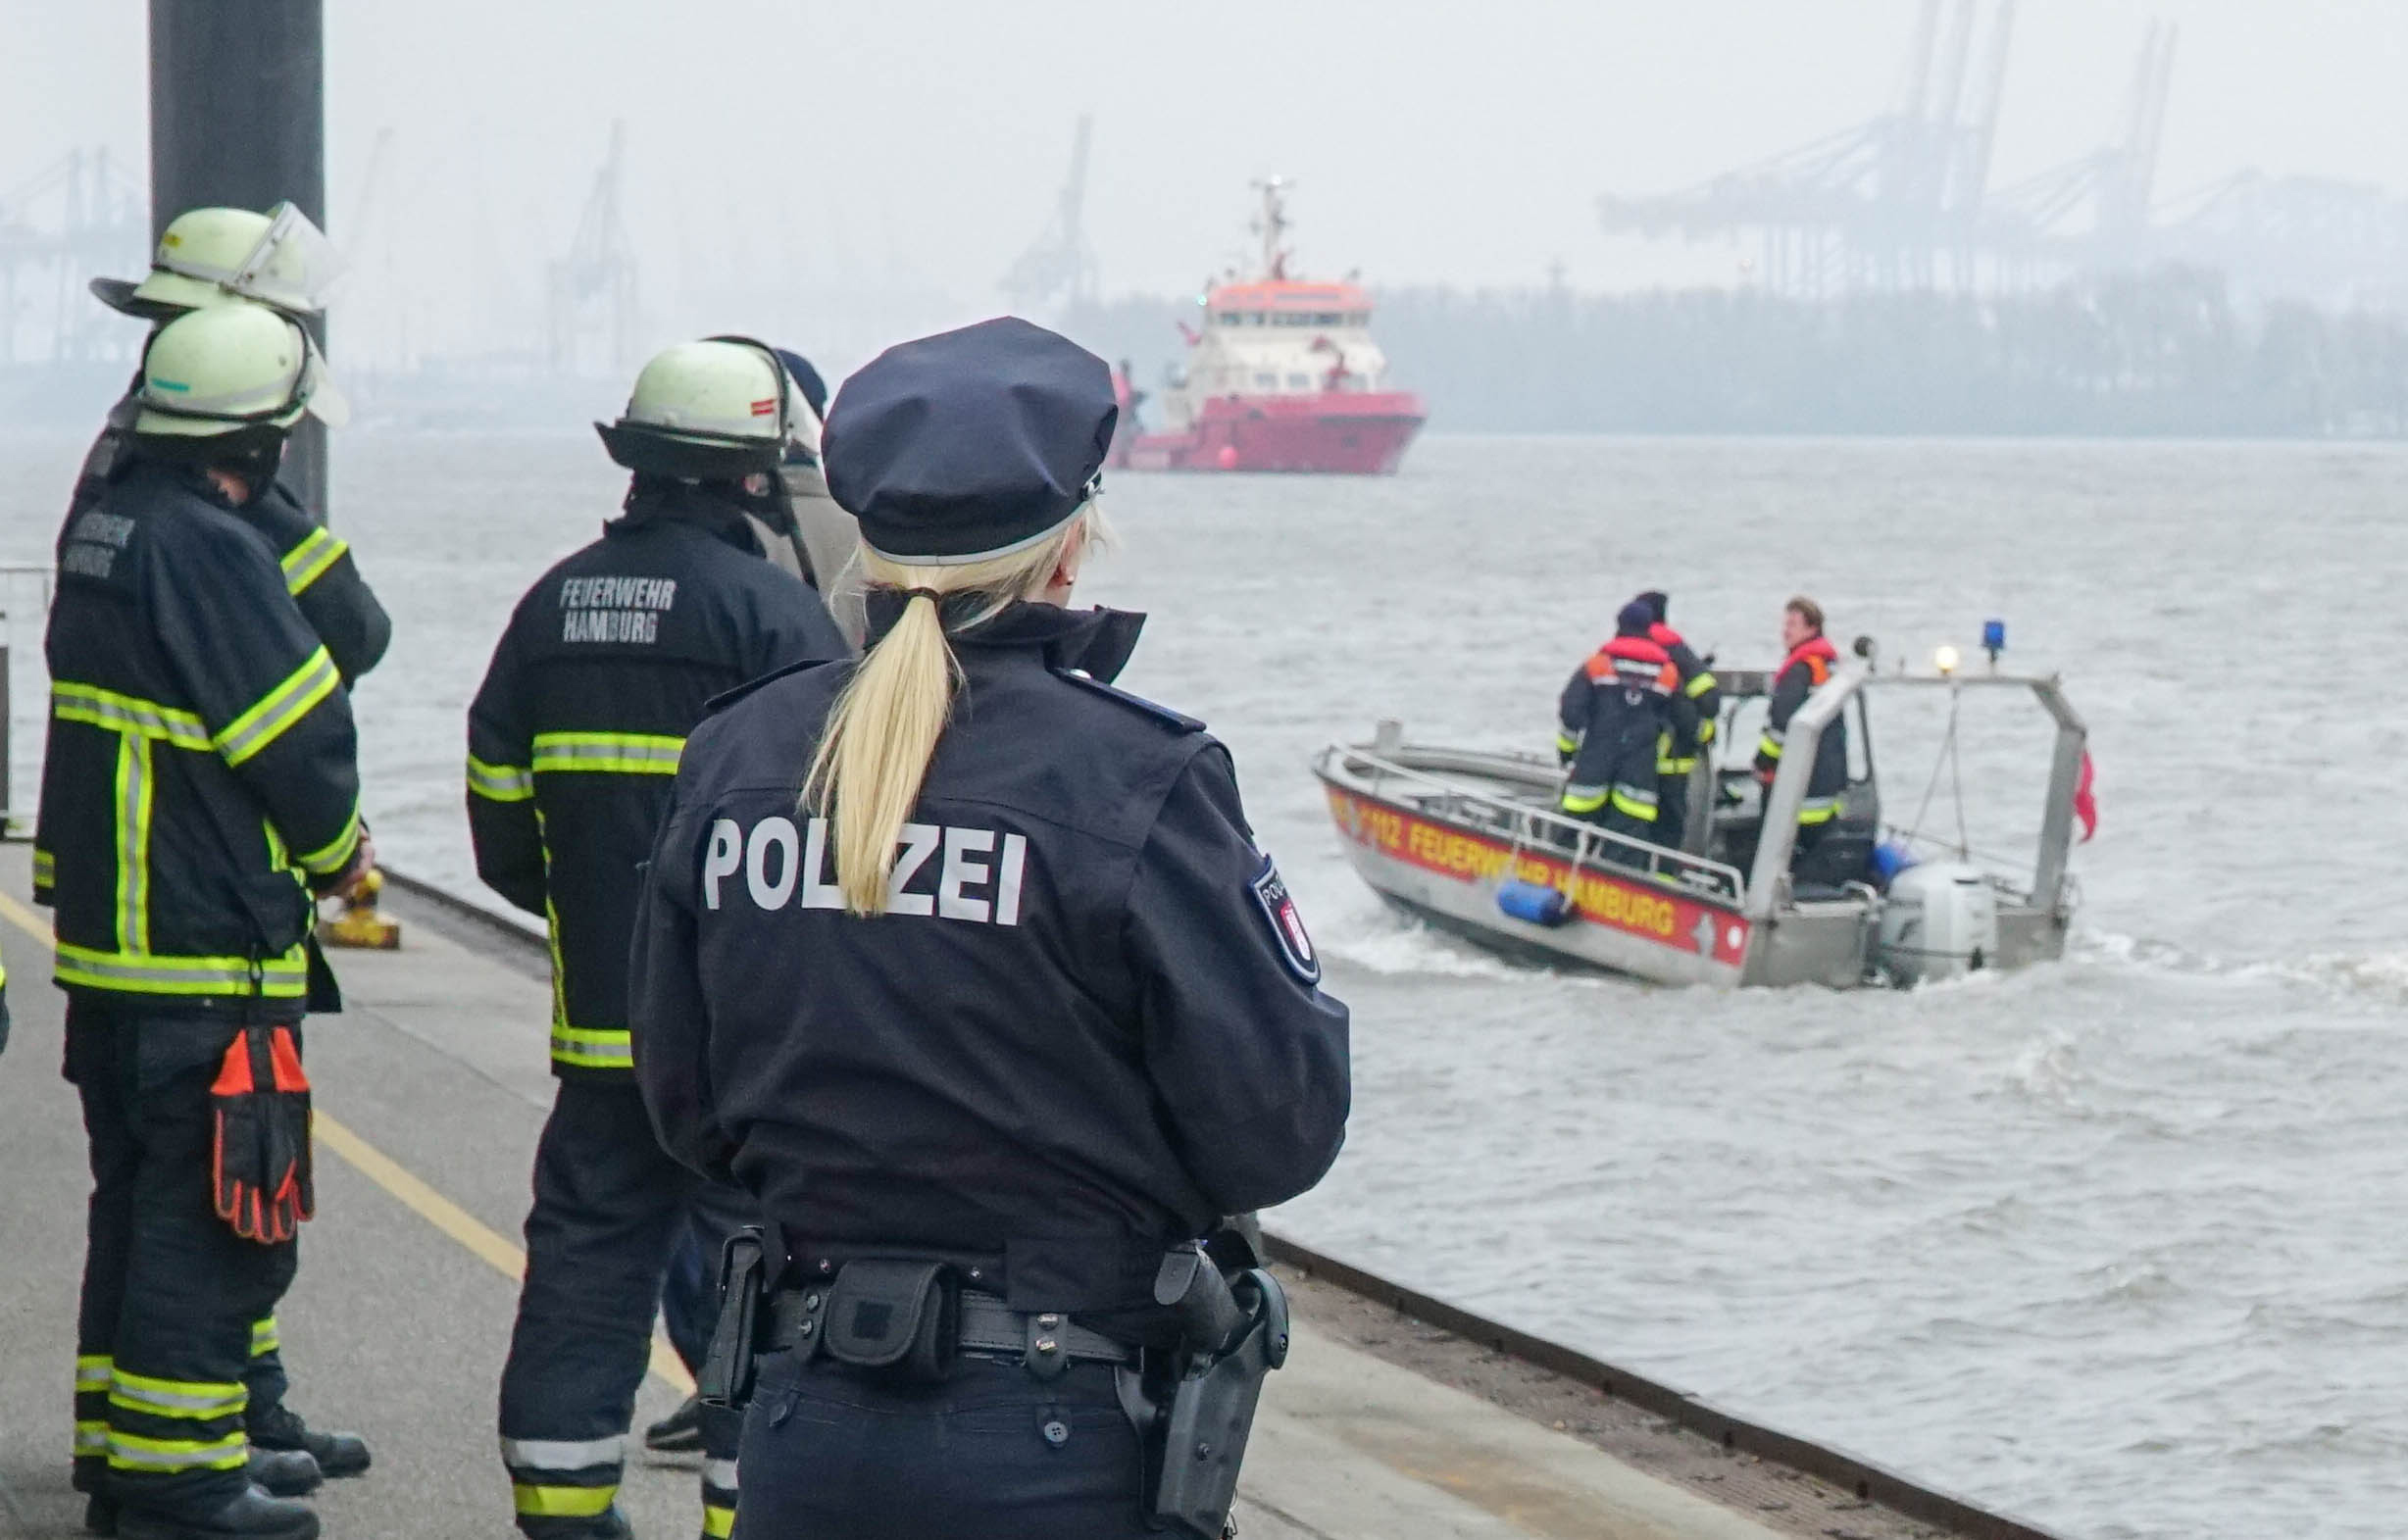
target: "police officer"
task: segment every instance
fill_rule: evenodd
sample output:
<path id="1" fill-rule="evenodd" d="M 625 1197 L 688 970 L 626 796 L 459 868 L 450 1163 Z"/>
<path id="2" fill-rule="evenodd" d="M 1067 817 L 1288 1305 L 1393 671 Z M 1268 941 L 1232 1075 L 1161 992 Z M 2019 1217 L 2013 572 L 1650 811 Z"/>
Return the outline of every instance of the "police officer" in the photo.
<path id="1" fill-rule="evenodd" d="M 1824 612 L 1815 600 L 1801 595 L 1788 600 L 1783 610 L 1782 644 L 1787 653 L 1774 679 L 1767 718 L 1754 759 L 1756 773 L 1768 796 L 1783 756 L 1789 724 L 1816 688 L 1828 681 L 1839 658 L 1835 648 L 1824 634 Z M 1834 717 L 1820 735 L 1805 796 L 1797 815 L 1798 836 L 1792 864 L 1803 858 L 1844 813 L 1844 792 L 1847 776 L 1847 742 L 1844 717 Z"/>
<path id="2" fill-rule="evenodd" d="M 158 325 L 196 309 L 246 299 L 268 305 L 298 321 L 316 316 L 324 307 L 322 290 L 334 274 L 335 258 L 310 221 L 289 203 L 267 213 L 209 207 L 180 214 L 163 233 L 151 273 L 138 283 L 103 277 L 92 280 L 92 292 L 113 309 Z M 361 575 L 347 543 L 316 521 L 279 479 L 234 512 L 275 547 L 285 584 L 349 684 L 375 668 L 389 644 L 392 622 Z M 126 454 L 140 387 L 139 373 L 125 396 L 112 408 L 84 462 L 69 509 L 68 522 L 98 500 L 113 469 Z"/>
<path id="3" fill-rule="evenodd" d="M 127 452 L 62 537 L 46 651 L 54 687 L 38 826 L 40 896 L 55 909 L 56 980 L 68 994 L 66 1073 L 81 1095 L 95 1179 L 77 1331 L 75 1485 L 95 1495 L 86 1523 L 135 1540 L 217 1535 L 316 1536 L 308 1509 L 270 1497 L 249 1479 L 245 1425 L 255 1334 L 293 1276 L 292 1225 L 308 1212 L 307 1114 L 297 1025 L 305 1010 L 339 1005 L 310 942 L 313 890 L 344 890 L 374 859 L 360 822 L 354 725 L 333 659 L 295 604 L 274 551 L 238 513 L 271 486 L 287 433 L 306 411 L 340 420 L 320 360 L 298 323 L 263 306 L 231 302 L 175 320 L 152 340 Z"/>
<path id="4" fill-rule="evenodd" d="M 1658 763 L 1672 719 L 1672 703 L 1678 694 L 1678 671 L 1667 650 L 1651 638 L 1655 613 L 1645 601 L 1633 600 L 1618 613 L 1617 634 L 1576 671 L 1560 696 L 1558 753 L 1570 769 L 1560 805 L 1565 813 L 1632 838 L 1661 843 Z"/>
<path id="5" fill-rule="evenodd" d="M 739 1536 L 792 1540 L 948 1535 L 1017 1540 L 1141 1536 L 1141 1441 L 1116 1391 L 1168 1327 L 1150 1285 L 1166 1255 L 1231 1214 L 1282 1201 L 1314 1185 L 1337 1153 L 1348 1102 L 1347 1012 L 1319 988 L 1321 967 L 1275 866 L 1252 841 L 1228 753 L 1193 720 L 1114 688 L 1142 618 L 1065 607 L 1096 527 L 1091 501 L 1117 415 L 1105 365 L 1055 333 L 1007 318 L 891 348 L 845 383 L 829 414 L 825 455 L 831 493 L 859 519 L 873 643 L 859 664 L 794 671 L 752 687 L 696 729 L 646 879 L 632 974 L 638 1075 L 665 1144 L 695 1169 L 738 1180 L 757 1197 L 776 1236 L 778 1331 L 745 1425 Z M 826 1333 L 803 1333 L 794 1311 L 830 1313 Z"/>
<path id="6" fill-rule="evenodd" d="M 751 1217 L 731 1188 L 718 1199 L 659 1149 L 631 1077 L 626 970 L 636 885 L 686 735 L 712 697 L 782 665 L 842 657 L 845 650 L 814 590 L 770 563 L 752 520 L 776 509 L 779 462 L 792 430 L 789 379 L 773 350 L 745 339 L 716 339 L 672 346 L 642 369 L 624 417 L 599 430 L 611 458 L 633 472 L 623 517 L 536 581 L 515 611 L 469 714 L 468 809 L 479 876 L 512 903 L 550 920 L 555 966 L 551 1054 L 560 1086 L 536 1155 L 526 1278 L 501 1390 L 500 1432 L 521 1529 L 534 1537 L 626 1535 L 616 1504 L 629 1423 L 670 1252 L 692 1202 L 724 1209 L 715 1235 Z M 705 1430 L 704 1534 L 725 1536 L 734 1509 L 734 1420 L 723 1417 Z"/>
<path id="7" fill-rule="evenodd" d="M 1636 602 L 1646 605 L 1655 619 L 1647 634 L 1672 659 L 1680 682 L 1671 703 L 1667 729 L 1659 757 L 1659 795 L 1656 842 L 1674 849 L 1686 848 L 1686 821 L 1694 772 L 1717 735 L 1722 699 L 1719 683 L 1705 663 L 1668 621 L 1668 594 L 1653 589 L 1636 595 Z"/>

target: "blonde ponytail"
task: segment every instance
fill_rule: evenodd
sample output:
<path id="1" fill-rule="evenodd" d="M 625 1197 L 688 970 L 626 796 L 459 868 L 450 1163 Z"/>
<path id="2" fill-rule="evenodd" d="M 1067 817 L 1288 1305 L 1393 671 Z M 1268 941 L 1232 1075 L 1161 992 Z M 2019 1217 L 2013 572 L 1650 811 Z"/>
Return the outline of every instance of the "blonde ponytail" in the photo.
<path id="1" fill-rule="evenodd" d="M 928 770 L 947 722 L 961 671 L 947 638 L 937 596 L 956 601 L 976 595 L 978 604 L 955 607 L 955 629 L 974 627 L 1014 602 L 1042 594 L 1077 539 L 1101 540 L 1100 516 L 1091 503 L 1082 515 L 1032 549 L 958 566 L 902 566 L 862 548 L 857 565 L 870 587 L 907 591 L 902 617 L 864 656 L 834 703 L 806 776 L 802 800 L 805 812 L 831 820 L 837 884 L 849 913 L 867 917 L 884 913 L 902 827 L 917 805 Z"/>

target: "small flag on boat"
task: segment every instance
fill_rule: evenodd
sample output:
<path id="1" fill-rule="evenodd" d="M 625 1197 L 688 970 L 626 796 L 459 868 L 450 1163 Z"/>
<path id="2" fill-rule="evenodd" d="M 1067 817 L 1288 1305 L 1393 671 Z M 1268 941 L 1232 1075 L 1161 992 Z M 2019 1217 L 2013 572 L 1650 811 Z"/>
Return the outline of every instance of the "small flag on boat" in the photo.
<path id="1" fill-rule="evenodd" d="M 2091 757 L 2085 748 L 2073 800 L 2074 811 L 2082 825 L 2082 842 L 2087 842 L 2095 836 L 2098 820 L 2097 806 L 2093 788 L 2094 769 Z"/>

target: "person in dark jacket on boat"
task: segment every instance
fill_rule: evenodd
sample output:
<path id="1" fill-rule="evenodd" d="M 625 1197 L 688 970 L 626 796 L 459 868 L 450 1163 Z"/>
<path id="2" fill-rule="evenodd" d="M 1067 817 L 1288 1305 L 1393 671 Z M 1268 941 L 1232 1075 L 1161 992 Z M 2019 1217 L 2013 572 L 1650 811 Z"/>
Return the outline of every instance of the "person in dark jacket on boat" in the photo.
<path id="1" fill-rule="evenodd" d="M 1813 598 L 1792 597 L 1784 608 L 1782 637 L 1786 655 L 1774 679 L 1768 715 L 1753 764 L 1768 796 L 1786 750 L 1789 724 L 1814 692 L 1830 679 L 1840 655 L 1824 634 L 1824 612 Z M 1813 847 L 1843 814 L 1848 757 L 1845 717 L 1834 717 L 1820 735 L 1805 797 L 1797 814 L 1798 833 L 1793 863 Z"/>
<path id="2" fill-rule="evenodd" d="M 1648 634 L 1671 658 L 1679 676 L 1679 687 L 1670 704 L 1667 730 L 1659 757 L 1659 816 L 1654 839 L 1669 848 L 1684 847 L 1690 790 L 1697 765 L 1709 752 L 1717 731 L 1722 701 L 1720 685 L 1708 665 L 1667 621 L 1669 599 L 1664 591 L 1652 590 L 1640 593 L 1634 602 L 1646 605 L 1654 617 Z"/>
<path id="3" fill-rule="evenodd" d="M 1624 607 L 1617 618 L 1617 634 L 1575 671 L 1560 697 L 1558 751 L 1571 770 L 1560 800 L 1563 812 L 1636 839 L 1659 843 L 1660 803 L 1658 760 L 1679 687 L 1679 672 L 1668 651 L 1649 635 L 1656 620 L 1649 604 L 1635 600 Z"/>

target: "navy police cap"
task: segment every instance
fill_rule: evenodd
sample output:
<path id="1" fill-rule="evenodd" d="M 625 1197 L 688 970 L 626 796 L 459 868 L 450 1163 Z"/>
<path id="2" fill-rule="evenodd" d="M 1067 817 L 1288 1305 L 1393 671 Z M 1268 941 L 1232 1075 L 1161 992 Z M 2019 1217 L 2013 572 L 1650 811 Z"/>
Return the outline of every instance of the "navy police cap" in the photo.
<path id="1" fill-rule="evenodd" d="M 1103 361 L 1055 332 L 1008 316 L 891 347 L 843 382 L 828 415 L 822 457 L 829 494 L 859 521 L 864 541 L 878 555 L 900 565 L 959 565 L 1010 554 L 1061 529 L 1094 493 L 1119 415 L 1110 371 Z"/>

